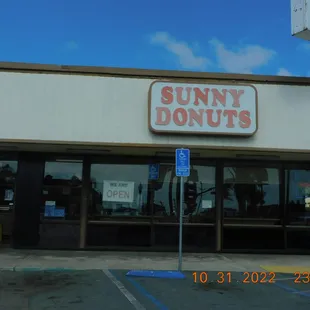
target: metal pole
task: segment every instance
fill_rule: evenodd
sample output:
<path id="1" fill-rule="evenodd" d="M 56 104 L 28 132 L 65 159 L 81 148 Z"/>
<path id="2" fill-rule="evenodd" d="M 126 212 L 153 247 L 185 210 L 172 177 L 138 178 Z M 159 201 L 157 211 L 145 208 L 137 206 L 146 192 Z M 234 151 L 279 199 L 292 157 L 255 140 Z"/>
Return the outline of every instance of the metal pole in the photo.
<path id="1" fill-rule="evenodd" d="M 223 170 L 224 168 L 222 163 L 218 161 L 216 168 L 216 175 L 215 182 L 216 186 L 215 197 L 215 220 L 216 240 L 216 244 L 215 251 L 217 252 L 221 252 L 223 247 L 223 199 L 224 195 L 223 190 Z"/>
<path id="2" fill-rule="evenodd" d="M 86 247 L 87 230 L 88 220 L 88 208 L 90 192 L 92 188 L 90 182 L 90 170 L 91 162 L 89 157 L 88 156 L 84 156 L 83 164 L 82 179 L 81 205 L 80 210 L 80 248 L 82 249 Z"/>
<path id="3" fill-rule="evenodd" d="M 180 177 L 180 198 L 179 217 L 179 256 L 178 267 L 178 271 L 182 271 L 182 246 L 183 228 L 183 203 L 184 193 L 183 195 L 184 189 L 184 182 L 183 177 Z"/>

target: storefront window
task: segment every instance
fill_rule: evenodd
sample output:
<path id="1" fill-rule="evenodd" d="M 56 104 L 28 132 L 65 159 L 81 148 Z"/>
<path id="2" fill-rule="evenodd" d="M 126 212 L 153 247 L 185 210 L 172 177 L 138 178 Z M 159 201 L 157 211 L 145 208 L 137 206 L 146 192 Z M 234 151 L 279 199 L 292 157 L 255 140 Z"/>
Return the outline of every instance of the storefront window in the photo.
<path id="1" fill-rule="evenodd" d="M 91 205 L 88 211 L 89 218 L 96 220 L 99 220 L 108 216 L 119 217 L 126 217 L 131 216 L 135 217 L 146 216 L 149 214 L 147 203 L 148 183 L 148 165 L 133 165 L 111 164 L 93 164 L 91 167 L 91 176 L 92 184 Z"/>
<path id="2" fill-rule="evenodd" d="M 224 167 L 224 195 L 223 199 L 224 217 L 227 218 L 254 218 L 262 220 L 265 219 L 279 219 L 281 215 L 280 208 L 280 191 L 279 170 L 274 168 L 248 167 Z M 277 221 L 272 224 L 278 224 Z"/>
<path id="3" fill-rule="evenodd" d="M 15 183 L 15 179 L 17 171 L 17 165 L 18 165 L 17 161 L 0 161 L 0 212 L 2 213 L 4 212 L 8 212 L 12 210 L 14 206 Z"/>
<path id="4" fill-rule="evenodd" d="M 2 225 L 2 231 L 3 241 L 7 239 L 11 235 L 12 231 L 13 219 L 13 214 L 15 195 L 15 180 L 17 171 L 18 161 L 0 161 L 0 222 Z"/>
<path id="5" fill-rule="evenodd" d="M 41 216 L 42 222 L 40 228 L 40 247 L 47 248 L 77 248 L 79 241 L 79 230 L 80 208 L 81 199 L 82 177 L 82 161 L 74 160 L 58 160 L 45 163 L 45 171 L 43 183 L 43 200 L 41 212 Z"/>
<path id="6" fill-rule="evenodd" d="M 41 212 L 44 218 L 53 219 L 79 220 L 80 214 L 81 191 L 82 183 L 82 161 L 78 162 L 74 161 L 57 161 L 53 162 L 46 162 L 45 167 L 45 173 L 43 183 L 43 204 Z"/>
<path id="7" fill-rule="evenodd" d="M 293 225 L 310 226 L 310 170 L 286 170 L 285 174 L 286 178 L 286 200 L 288 220 L 288 224 Z"/>
<path id="8" fill-rule="evenodd" d="M 214 222 L 215 208 L 215 167 L 209 166 L 193 166 L 189 177 L 184 179 L 184 197 L 183 214 L 185 218 L 185 222 L 197 222 L 203 223 Z M 175 172 L 175 165 L 171 164 L 160 164 L 160 171 L 159 180 L 153 182 L 154 194 L 153 205 L 154 215 L 158 221 L 169 222 L 177 222 L 178 218 L 180 201 L 180 178 L 176 177 Z"/>

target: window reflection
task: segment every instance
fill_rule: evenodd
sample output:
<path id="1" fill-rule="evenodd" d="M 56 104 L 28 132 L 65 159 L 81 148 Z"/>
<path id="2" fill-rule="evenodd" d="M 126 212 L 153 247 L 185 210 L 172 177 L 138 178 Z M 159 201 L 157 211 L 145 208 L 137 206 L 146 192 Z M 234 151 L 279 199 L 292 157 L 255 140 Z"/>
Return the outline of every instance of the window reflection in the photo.
<path id="1" fill-rule="evenodd" d="M 285 174 L 286 176 L 286 200 L 289 224 L 294 225 L 310 225 L 310 170 L 286 170 Z"/>
<path id="2" fill-rule="evenodd" d="M 251 167 L 224 167 L 224 195 L 223 199 L 224 215 L 226 217 L 268 218 L 279 218 L 280 214 L 279 201 L 279 173 L 278 169 L 271 168 Z"/>
<path id="3" fill-rule="evenodd" d="M 75 220 L 79 219 L 82 182 L 82 162 L 74 162 L 58 161 L 56 162 L 46 162 L 45 167 L 45 173 L 43 183 L 43 206 L 41 212 L 45 218 L 54 219 L 62 219 Z"/>
<path id="4" fill-rule="evenodd" d="M 12 210 L 14 205 L 15 184 L 15 180 L 17 169 L 17 165 L 18 165 L 17 161 L 1 161 L 0 164 L 0 212 L 4 212 Z"/>
<path id="5" fill-rule="evenodd" d="M 96 219 L 100 219 L 100 217 L 111 216 L 144 216 L 148 214 L 147 202 L 148 182 L 148 165 L 94 164 L 91 167 L 92 191 L 92 201 L 91 206 L 89 209 L 89 217 Z"/>
<path id="6" fill-rule="evenodd" d="M 213 222 L 214 218 L 215 202 L 215 168 L 208 166 L 193 166 L 189 177 L 184 179 L 184 201 L 183 210 L 188 222 Z M 154 196 L 153 205 L 154 215 L 158 217 L 162 217 L 161 221 L 178 221 L 180 197 L 180 178 L 176 177 L 175 172 L 175 165 L 169 164 L 160 164 L 160 175 L 159 180 L 153 182 L 154 190 Z"/>

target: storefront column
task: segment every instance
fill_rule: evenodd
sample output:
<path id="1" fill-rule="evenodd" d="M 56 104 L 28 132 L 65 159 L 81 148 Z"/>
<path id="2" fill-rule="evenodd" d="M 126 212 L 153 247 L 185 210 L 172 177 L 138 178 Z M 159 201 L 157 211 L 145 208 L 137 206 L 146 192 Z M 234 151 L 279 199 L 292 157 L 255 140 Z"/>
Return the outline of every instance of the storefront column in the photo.
<path id="1" fill-rule="evenodd" d="M 88 208 L 90 193 L 91 188 L 90 169 L 91 163 L 90 158 L 89 156 L 85 156 L 83 161 L 82 182 L 81 200 L 80 215 L 80 248 L 85 248 L 86 244 L 87 233 L 88 217 Z"/>
<path id="2" fill-rule="evenodd" d="M 286 183 L 285 170 L 283 164 L 281 167 L 279 176 L 280 180 L 280 188 L 279 186 L 280 194 L 280 206 L 282 207 L 280 213 L 283 230 L 284 240 L 284 249 L 287 250 L 287 230 L 286 226 L 288 222 L 287 205 L 287 201 L 289 201 L 289 184 L 287 184 L 287 192 L 286 189 Z M 288 179 L 289 181 L 289 176 Z"/>
<path id="3" fill-rule="evenodd" d="M 32 247 L 38 245 L 40 240 L 40 209 L 42 202 L 43 181 L 44 173 L 44 166 L 45 162 L 43 157 L 41 154 L 27 152 L 19 154 L 18 170 L 15 187 L 15 205 L 14 216 L 13 239 L 13 247 L 28 246 Z"/>
<path id="4" fill-rule="evenodd" d="M 216 238 L 216 252 L 220 252 L 222 251 L 223 229 L 223 166 L 221 162 L 217 162 L 216 167 L 216 195 L 215 199 L 216 205 L 216 216 L 215 220 Z"/>

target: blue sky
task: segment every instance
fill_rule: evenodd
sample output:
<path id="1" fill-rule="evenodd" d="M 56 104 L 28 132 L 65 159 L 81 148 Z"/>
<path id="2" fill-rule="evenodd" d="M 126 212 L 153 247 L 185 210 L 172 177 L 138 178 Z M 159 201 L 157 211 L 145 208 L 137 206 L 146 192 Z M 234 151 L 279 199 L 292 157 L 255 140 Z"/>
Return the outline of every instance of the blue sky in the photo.
<path id="1" fill-rule="evenodd" d="M 26 0 L 0 0 L 1 17 L 0 22 L 0 61 L 4 61 L 101 66 L 178 70 L 245 73 L 280 75 L 310 76 L 310 44 L 291 35 L 290 0 L 177 0 L 158 0 L 154 1 L 140 0 Z"/>

